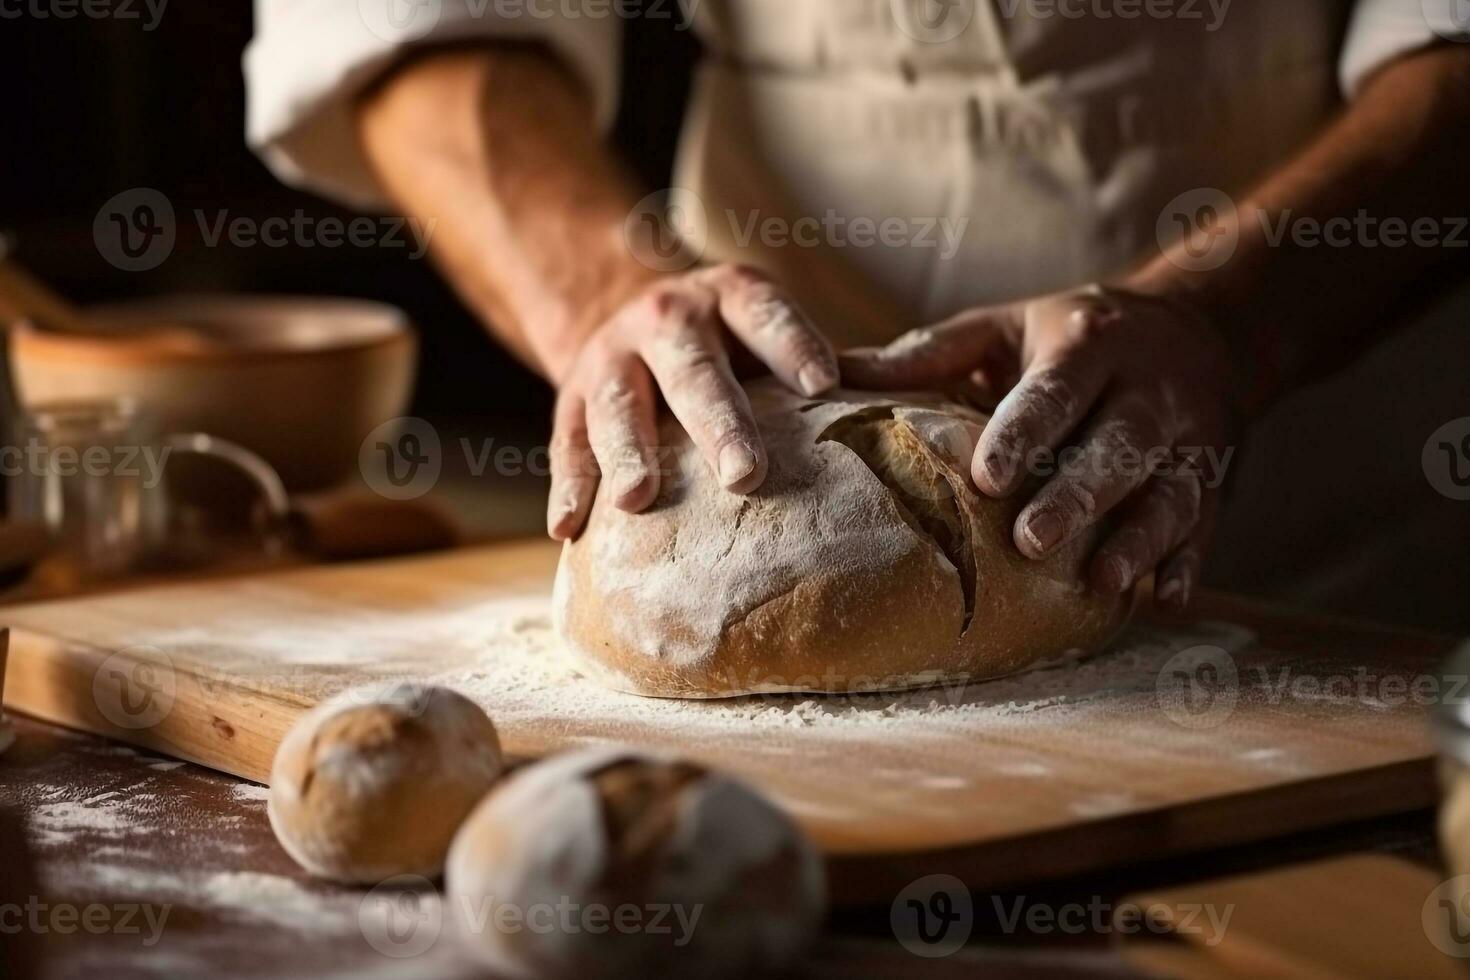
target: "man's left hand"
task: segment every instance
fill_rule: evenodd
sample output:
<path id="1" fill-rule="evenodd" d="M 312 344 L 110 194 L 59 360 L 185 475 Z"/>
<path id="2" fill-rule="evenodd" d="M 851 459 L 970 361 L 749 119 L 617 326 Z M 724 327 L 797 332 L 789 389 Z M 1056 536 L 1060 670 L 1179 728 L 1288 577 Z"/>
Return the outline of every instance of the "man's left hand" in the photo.
<path id="1" fill-rule="evenodd" d="M 1011 305 L 970 310 L 938 325 L 911 332 L 884 348 L 852 350 L 841 357 L 844 384 L 865 389 L 965 388 L 978 401 L 996 407 L 975 451 L 971 471 L 976 487 L 987 496 L 1006 497 L 1020 490 L 1033 473 L 1047 476 L 1020 513 L 1012 534 L 1019 551 L 1033 559 L 1049 554 L 1110 513 L 1113 525 L 1091 559 L 1088 576 L 1093 589 L 1106 594 L 1122 593 L 1157 568 L 1155 600 L 1166 607 L 1183 608 L 1195 588 L 1217 508 L 1227 451 L 1231 362 L 1224 343 L 1204 317 L 1183 303 L 1096 286 Z"/>

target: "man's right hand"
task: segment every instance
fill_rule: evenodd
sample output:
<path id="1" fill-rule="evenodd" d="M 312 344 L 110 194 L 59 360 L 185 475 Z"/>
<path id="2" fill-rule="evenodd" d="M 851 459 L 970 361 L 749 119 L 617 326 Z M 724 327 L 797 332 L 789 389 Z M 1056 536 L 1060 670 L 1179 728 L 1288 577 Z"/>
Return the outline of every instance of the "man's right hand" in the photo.
<path id="1" fill-rule="evenodd" d="M 559 385 L 551 450 L 552 483 L 547 522 L 549 534 L 560 541 L 574 537 L 582 528 L 601 480 L 609 481 L 607 501 L 632 513 L 646 508 L 657 496 L 660 478 L 656 416 L 659 393 L 723 485 L 737 494 L 754 491 L 766 477 L 767 459 L 747 398 L 736 378 L 730 360 L 731 344 L 742 346 L 793 390 L 814 397 L 838 384 L 839 372 L 832 347 L 782 289 L 758 271 L 731 264 L 678 273 L 652 283 L 587 337 Z"/>

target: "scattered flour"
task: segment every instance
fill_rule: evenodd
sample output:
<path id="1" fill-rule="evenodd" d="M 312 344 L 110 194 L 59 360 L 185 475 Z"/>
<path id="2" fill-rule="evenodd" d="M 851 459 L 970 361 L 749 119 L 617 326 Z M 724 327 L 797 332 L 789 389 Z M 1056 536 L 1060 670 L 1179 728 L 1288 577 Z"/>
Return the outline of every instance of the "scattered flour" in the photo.
<path id="1" fill-rule="evenodd" d="M 230 792 L 234 799 L 244 801 L 259 801 L 263 802 L 269 799 L 269 787 L 253 783 L 242 782 L 232 787 Z"/>
<path id="2" fill-rule="evenodd" d="M 336 890 L 329 893 L 313 891 L 287 877 L 251 872 L 222 872 L 203 877 L 195 892 L 205 905 L 231 914 L 242 919 L 291 930 L 318 934 L 324 931 L 343 933 L 357 928 L 357 910 L 362 900 L 361 895 L 351 891 Z"/>

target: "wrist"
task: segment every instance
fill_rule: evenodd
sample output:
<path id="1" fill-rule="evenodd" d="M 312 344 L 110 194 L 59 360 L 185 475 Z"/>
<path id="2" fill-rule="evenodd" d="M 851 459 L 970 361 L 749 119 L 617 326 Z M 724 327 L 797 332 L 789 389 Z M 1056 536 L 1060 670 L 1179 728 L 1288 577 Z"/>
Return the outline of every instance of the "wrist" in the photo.
<path id="1" fill-rule="evenodd" d="M 1247 420 L 1259 414 L 1278 389 L 1278 380 L 1267 359 L 1263 359 L 1237 324 L 1227 292 L 1218 281 L 1206 274 L 1181 269 L 1165 256 L 1161 257 L 1119 280 L 1114 288 L 1164 305 L 1183 321 L 1206 333 L 1218 344 L 1225 391 L 1231 414 L 1241 420 Z"/>
<path id="2" fill-rule="evenodd" d="M 581 267 L 578 281 L 561 290 L 549 285 L 538 310 L 528 311 L 526 322 L 541 325 L 529 334 L 537 340 L 537 356 L 549 381 L 558 388 L 563 384 L 588 341 L 607 325 L 621 310 L 649 289 L 670 276 L 639 263 L 621 241 Z"/>

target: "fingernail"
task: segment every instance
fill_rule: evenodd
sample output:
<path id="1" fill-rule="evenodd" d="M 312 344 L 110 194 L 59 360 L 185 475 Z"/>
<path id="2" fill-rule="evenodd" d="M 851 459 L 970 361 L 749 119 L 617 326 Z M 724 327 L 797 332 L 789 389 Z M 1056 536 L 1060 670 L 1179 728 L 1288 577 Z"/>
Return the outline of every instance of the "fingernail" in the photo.
<path id="1" fill-rule="evenodd" d="M 1119 556 L 1111 556 L 1103 563 L 1109 592 L 1121 593 L 1127 590 L 1133 582 L 1134 574 L 1131 563 Z"/>
<path id="2" fill-rule="evenodd" d="M 1179 571 L 1168 576 L 1155 587 L 1155 598 L 1157 602 L 1166 605 L 1174 611 L 1183 611 L 1188 605 L 1192 591 L 1191 574 L 1187 571 Z"/>
<path id="3" fill-rule="evenodd" d="M 1008 464 L 1007 457 L 998 451 L 991 451 L 982 458 L 982 468 L 987 481 L 998 494 L 1004 495 L 1009 493 L 1016 469 Z"/>
<path id="4" fill-rule="evenodd" d="M 757 466 L 757 459 L 753 451 L 741 442 L 733 442 L 723 448 L 719 456 L 718 472 L 722 483 L 727 487 L 737 484 L 751 474 Z"/>
<path id="5" fill-rule="evenodd" d="M 620 508 L 626 506 L 630 500 L 637 497 L 647 481 L 647 474 L 634 472 L 623 476 L 616 482 L 613 494 L 613 499 Z"/>
<path id="6" fill-rule="evenodd" d="M 564 507 L 549 512 L 547 526 L 549 536 L 558 540 L 564 539 L 569 532 L 568 523 L 572 513 Z"/>
<path id="7" fill-rule="evenodd" d="M 1021 529 L 1024 535 L 1038 553 L 1043 554 L 1052 549 L 1061 540 L 1063 533 L 1063 526 L 1060 519 L 1050 511 L 1040 511 L 1027 520 Z"/>
<path id="8" fill-rule="evenodd" d="M 829 365 L 815 361 L 807 364 L 800 369 L 797 374 L 797 381 L 803 393 L 809 397 L 818 395 L 835 386 L 839 380 L 837 372 Z"/>

